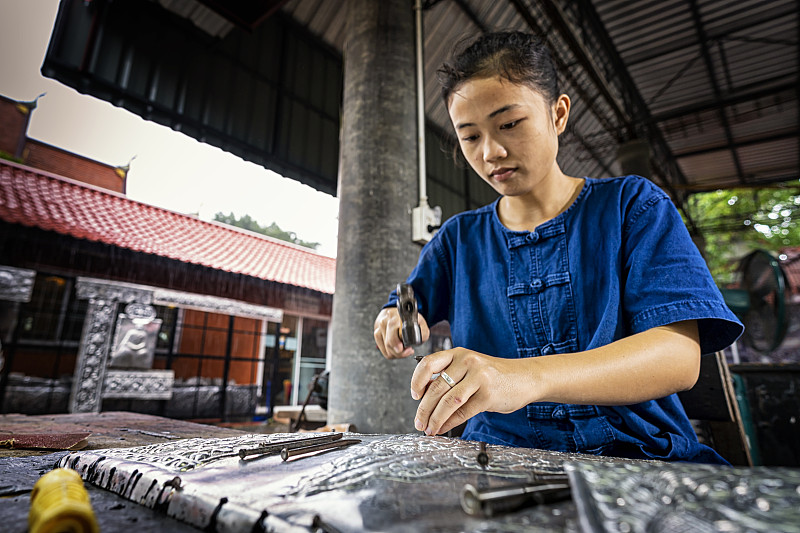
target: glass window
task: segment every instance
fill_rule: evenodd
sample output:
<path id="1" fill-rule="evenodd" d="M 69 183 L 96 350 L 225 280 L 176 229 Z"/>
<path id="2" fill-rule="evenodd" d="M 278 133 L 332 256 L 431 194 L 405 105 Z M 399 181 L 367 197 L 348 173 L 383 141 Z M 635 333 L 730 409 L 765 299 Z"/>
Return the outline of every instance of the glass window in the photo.
<path id="1" fill-rule="evenodd" d="M 328 321 L 318 319 L 302 317 L 302 328 L 301 351 L 299 355 L 294 403 L 300 404 L 304 402 L 310 391 L 310 386 L 315 375 L 324 372 L 326 365 L 326 358 L 328 335 Z"/>
<path id="2" fill-rule="evenodd" d="M 157 318 L 162 320 L 157 339 L 156 352 L 169 352 L 173 342 L 173 336 L 175 332 L 175 327 L 177 319 L 178 309 L 173 307 L 154 305 L 157 313 Z"/>
<path id="3" fill-rule="evenodd" d="M 54 341 L 58 339 L 63 326 L 62 310 L 66 303 L 65 299 L 69 297 L 69 291 L 71 287 L 70 281 L 63 277 L 38 273 L 36 277 L 31 300 L 21 306 L 19 320 L 20 332 L 18 337 L 22 340 Z"/>

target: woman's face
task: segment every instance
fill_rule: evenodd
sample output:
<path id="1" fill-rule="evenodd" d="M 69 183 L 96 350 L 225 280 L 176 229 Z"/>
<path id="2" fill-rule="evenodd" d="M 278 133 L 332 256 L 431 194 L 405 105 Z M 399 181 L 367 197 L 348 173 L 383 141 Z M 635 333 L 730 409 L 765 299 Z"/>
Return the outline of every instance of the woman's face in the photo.
<path id="1" fill-rule="evenodd" d="M 554 105 L 550 106 L 542 95 L 526 85 L 516 84 L 500 77 L 468 80 L 451 94 L 449 112 L 463 154 L 476 173 L 499 193 L 506 196 L 517 196 L 527 194 L 550 178 L 560 174 L 556 159 L 558 147 L 558 135 L 563 132 L 567 122 L 570 102 L 566 95 L 562 95 Z"/>

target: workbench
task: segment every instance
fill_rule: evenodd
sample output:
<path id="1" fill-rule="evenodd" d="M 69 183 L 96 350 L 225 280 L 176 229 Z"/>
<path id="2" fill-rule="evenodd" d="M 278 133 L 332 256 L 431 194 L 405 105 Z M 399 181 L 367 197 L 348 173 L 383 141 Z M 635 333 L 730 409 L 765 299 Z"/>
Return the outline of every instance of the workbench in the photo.
<path id="1" fill-rule="evenodd" d="M 255 434 L 149 417 L 138 421 L 159 424 L 145 429 L 132 423 L 140 416 L 127 413 L 126 425 L 115 425 L 116 436 L 105 427 L 101 441 L 91 442 L 87 450 L 0 460 L 0 465 L 21 461 L 13 471 L 18 495 L 0 500 L 3 517 L 11 506 L 16 510 L 10 531 L 24 531 L 18 516 L 26 507 L 24 488 L 55 463 L 77 470 L 85 480 L 103 532 L 123 531 L 133 526 L 140 530 L 185 531 L 359 531 L 405 532 L 436 531 L 800 531 L 800 470 L 788 468 L 738 468 L 610 458 L 496 446 L 481 448 L 479 443 L 420 435 L 369 435 L 345 433 L 340 440 L 358 440 L 348 446 L 283 459 L 278 453 L 265 453 L 271 444 L 302 441 L 320 434 Z M 505 511 L 498 505 L 492 513 L 467 514 L 461 502 L 467 484 L 482 493 L 494 488 L 563 478 L 567 474 L 572 498 Z M 139 430 L 135 447 L 106 446 L 130 435 Z M 106 424 L 118 414 L 107 413 L 101 416 Z"/>
<path id="2" fill-rule="evenodd" d="M 32 416 L 13 414 L 0 416 L 0 431 L 22 434 L 58 434 L 86 431 L 91 431 L 85 450 L 126 448 L 190 438 L 223 438 L 244 434 L 237 430 L 129 412 L 106 412 L 98 414 L 72 414 Z M 0 516 L 3 520 L 1 530 L 8 533 L 25 533 L 28 528 L 29 494 L 39 477 L 53 468 L 58 460 L 70 453 L 65 451 L 58 452 L 0 448 Z M 167 531 L 179 533 L 196 533 L 197 529 L 153 510 L 134 503 L 116 494 L 85 483 L 102 533 L 129 533 L 134 528 L 139 531 Z"/>

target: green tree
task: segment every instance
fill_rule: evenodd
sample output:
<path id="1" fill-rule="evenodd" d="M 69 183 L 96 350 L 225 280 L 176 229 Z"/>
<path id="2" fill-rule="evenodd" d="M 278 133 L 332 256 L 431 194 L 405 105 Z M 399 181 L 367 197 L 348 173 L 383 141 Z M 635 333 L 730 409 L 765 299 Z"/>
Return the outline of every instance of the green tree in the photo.
<path id="1" fill-rule="evenodd" d="M 800 246 L 800 226 L 798 222 L 800 205 L 800 184 L 790 182 L 770 187 L 755 189 L 732 189 L 696 194 L 689 199 L 688 210 L 703 237 L 706 260 L 717 283 L 724 284 L 733 281 L 739 260 L 748 253 L 759 248 L 775 253 L 785 248 Z"/>
<path id="2" fill-rule="evenodd" d="M 274 221 L 268 226 L 261 226 L 258 222 L 248 215 L 244 215 L 238 219 L 232 212 L 226 216 L 223 212 L 219 212 L 214 215 L 214 220 L 226 224 L 269 236 L 315 250 L 319 247 L 320 243 L 316 242 L 310 242 L 299 239 L 294 232 L 282 230 Z"/>

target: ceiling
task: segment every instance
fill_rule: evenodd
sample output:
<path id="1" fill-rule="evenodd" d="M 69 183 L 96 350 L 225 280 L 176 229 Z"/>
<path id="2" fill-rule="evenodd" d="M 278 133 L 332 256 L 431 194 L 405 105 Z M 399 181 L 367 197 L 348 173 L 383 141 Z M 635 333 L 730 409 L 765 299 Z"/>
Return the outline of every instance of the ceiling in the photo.
<path id="1" fill-rule="evenodd" d="M 436 71 L 456 42 L 484 31 L 514 29 L 535 32 L 545 37 L 563 76 L 561 89 L 572 98 L 571 130 L 562 138 L 559 161 L 564 172 L 573 175 L 601 177 L 629 171 L 620 165 L 620 153 L 634 153 L 633 170 L 647 175 L 669 192 L 680 208 L 693 192 L 740 187 L 758 188 L 796 182 L 800 176 L 800 106 L 799 0 L 577 0 L 552 2 L 543 0 L 424 0 L 425 99 L 427 120 L 443 132 L 451 132 L 448 116 L 440 99 Z M 346 0 L 151 0 L 223 42 L 235 33 L 255 34 L 277 16 L 289 17 L 322 46 L 341 57 L 346 33 Z"/>
<path id="2" fill-rule="evenodd" d="M 562 147 L 560 161 L 566 173 L 597 176 L 615 174 L 618 147 L 638 138 L 649 148 L 653 177 L 679 200 L 688 193 L 743 186 L 756 187 L 798 179 L 800 144 L 798 96 L 800 92 L 798 42 L 800 9 L 797 0 L 721 0 L 578 0 L 554 2 L 527 0 L 427 0 L 424 18 L 427 115 L 449 132 L 449 121 L 439 97 L 435 71 L 446 57 L 453 43 L 466 36 L 499 29 L 517 29 L 544 34 L 564 75 L 562 90 L 573 98 L 573 131 Z M 341 3 L 321 0 L 288 0 L 282 9 L 337 50 L 343 49 L 345 19 Z"/>

